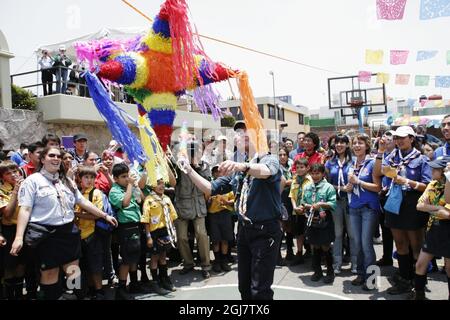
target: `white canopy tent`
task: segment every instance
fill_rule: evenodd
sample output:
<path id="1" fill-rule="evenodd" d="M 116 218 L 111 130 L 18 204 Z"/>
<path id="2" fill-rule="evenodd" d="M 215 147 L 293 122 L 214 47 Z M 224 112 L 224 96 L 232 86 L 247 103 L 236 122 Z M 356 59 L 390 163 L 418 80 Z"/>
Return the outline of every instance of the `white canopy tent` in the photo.
<path id="1" fill-rule="evenodd" d="M 140 34 L 144 35 L 144 34 L 149 31 L 145 28 L 132 27 L 128 28 L 114 29 L 107 28 L 103 28 L 97 32 L 89 34 L 76 38 L 71 39 L 57 43 L 41 45 L 35 50 L 35 54 L 40 57 L 42 50 L 46 49 L 52 54 L 58 53 L 60 45 L 64 45 L 66 48 L 66 55 L 70 57 L 74 61 L 76 61 L 76 54 L 72 43 L 79 42 L 106 39 L 123 39 L 132 38 Z"/>

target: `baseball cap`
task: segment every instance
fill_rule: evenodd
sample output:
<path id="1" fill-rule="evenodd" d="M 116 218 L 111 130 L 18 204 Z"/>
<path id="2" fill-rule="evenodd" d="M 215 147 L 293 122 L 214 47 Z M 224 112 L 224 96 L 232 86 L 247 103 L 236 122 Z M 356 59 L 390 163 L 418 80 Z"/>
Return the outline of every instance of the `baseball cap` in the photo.
<path id="1" fill-rule="evenodd" d="M 87 136 L 83 133 L 80 133 L 73 136 L 73 141 L 75 142 L 80 140 L 84 140 L 83 139 L 87 141 L 88 140 Z"/>
<path id="2" fill-rule="evenodd" d="M 450 162 L 450 157 L 446 156 L 448 157 L 438 157 L 434 160 L 432 161 L 428 161 L 428 165 L 432 168 L 437 169 L 444 169 L 447 165 L 448 162 Z"/>
<path id="3" fill-rule="evenodd" d="M 65 51 L 66 50 L 66 46 L 64 45 L 60 45 L 59 48 L 59 50 L 64 50 Z"/>
<path id="4" fill-rule="evenodd" d="M 246 125 L 244 121 L 238 121 L 234 124 L 233 129 L 235 131 L 239 129 L 243 129 L 244 130 L 248 129 L 246 127 Z"/>
<path id="5" fill-rule="evenodd" d="M 223 135 L 220 135 L 217 139 L 218 141 L 222 141 L 223 140 L 227 141 L 227 137 Z"/>
<path id="6" fill-rule="evenodd" d="M 410 135 L 415 137 L 416 135 L 415 131 L 409 126 L 400 126 L 393 134 L 394 136 L 403 137 L 410 136 Z"/>

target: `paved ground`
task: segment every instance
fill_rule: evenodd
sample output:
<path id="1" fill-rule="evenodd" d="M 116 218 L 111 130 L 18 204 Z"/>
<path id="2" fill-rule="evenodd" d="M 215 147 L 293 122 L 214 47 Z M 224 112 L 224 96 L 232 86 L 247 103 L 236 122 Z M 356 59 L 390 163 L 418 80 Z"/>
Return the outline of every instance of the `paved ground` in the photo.
<path id="1" fill-rule="evenodd" d="M 391 276 L 396 270 L 396 262 L 393 267 L 385 267 L 381 269 L 380 287 L 378 291 L 367 292 L 358 287 L 352 286 L 350 281 L 356 277 L 349 271 L 350 265 L 344 265 L 342 273 L 336 277 L 333 285 L 328 285 L 321 282 L 316 283 L 310 281 L 311 271 L 311 260 L 307 259 L 305 265 L 295 266 L 276 267 L 273 289 L 275 293 L 274 298 L 281 300 L 326 300 L 344 299 L 367 300 L 404 300 L 407 295 L 392 296 L 385 292 L 391 286 L 386 276 Z M 216 274 L 211 271 L 211 278 L 204 280 L 200 272 L 200 268 L 186 275 L 179 275 L 180 265 L 171 267 L 172 279 L 177 291 L 166 296 L 158 296 L 154 294 L 136 296 L 135 298 L 141 300 L 169 300 L 173 299 L 194 300 L 239 300 L 240 296 L 237 287 L 237 264 L 235 263 L 231 272 Z M 428 287 L 431 292 L 427 292 L 427 297 L 434 300 L 442 300 L 448 298 L 447 280 L 445 275 L 440 272 L 429 274 L 428 281 Z M 375 245 L 377 257 L 381 257 L 382 245 Z M 443 260 L 438 260 L 438 265 L 442 268 Z"/>

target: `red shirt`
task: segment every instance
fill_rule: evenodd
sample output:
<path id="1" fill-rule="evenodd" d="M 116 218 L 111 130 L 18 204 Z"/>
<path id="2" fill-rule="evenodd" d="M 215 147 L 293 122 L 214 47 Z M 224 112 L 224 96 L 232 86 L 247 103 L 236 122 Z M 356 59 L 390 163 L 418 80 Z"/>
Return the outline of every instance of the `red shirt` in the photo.
<path id="1" fill-rule="evenodd" d="M 27 165 L 22 166 L 22 168 L 25 172 L 26 176 L 27 177 L 34 173 L 35 173 L 36 168 L 32 162 L 31 161 L 26 164 Z"/>
<path id="2" fill-rule="evenodd" d="M 109 181 L 107 177 L 103 172 L 99 170 L 95 179 L 94 186 L 95 184 L 95 188 L 101 191 L 107 195 L 108 195 L 112 185 Z"/>
<path id="3" fill-rule="evenodd" d="M 318 163 L 323 164 L 324 159 L 323 156 L 323 155 L 316 151 L 310 156 L 306 155 L 306 151 L 296 155 L 294 159 L 294 162 L 298 159 L 306 158 L 308 161 L 309 166 L 314 165 L 312 164 Z M 292 167 L 292 172 L 295 173 L 296 171 L 296 167 L 294 164 Z"/>

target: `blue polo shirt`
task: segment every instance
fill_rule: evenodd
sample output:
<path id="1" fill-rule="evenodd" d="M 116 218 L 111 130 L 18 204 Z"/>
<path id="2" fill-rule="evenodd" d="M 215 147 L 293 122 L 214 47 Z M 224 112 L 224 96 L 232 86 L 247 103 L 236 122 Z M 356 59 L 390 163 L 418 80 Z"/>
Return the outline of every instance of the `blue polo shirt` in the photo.
<path id="1" fill-rule="evenodd" d="M 327 161 L 325 165 L 325 167 L 329 173 L 327 177 L 328 182 L 334 186 L 338 186 L 339 172 L 339 168 L 338 159 L 339 158 L 335 157 L 332 159 Z M 348 182 L 348 172 L 351 166 L 353 165 L 353 161 L 348 161 L 344 163 L 343 168 L 343 172 L 344 184 L 345 186 Z M 341 191 L 339 197 L 343 197 L 347 196 L 347 192 Z"/>
<path id="2" fill-rule="evenodd" d="M 349 207 L 353 209 L 358 209 L 367 206 L 376 211 L 380 211 L 380 206 L 378 193 L 376 192 L 369 191 L 359 186 L 359 196 L 357 196 L 353 191 L 350 195 L 351 198 L 349 202 Z M 372 175 L 375 162 L 375 159 L 366 159 L 360 172 L 359 179 L 364 182 L 373 183 L 373 179 Z M 358 186 L 354 186 L 356 189 Z"/>
<path id="3" fill-rule="evenodd" d="M 425 155 L 420 155 L 420 156 L 410 161 L 406 167 L 406 177 L 407 179 L 427 184 L 431 181 L 431 168 L 426 161 L 430 160 Z M 395 164 L 400 162 L 400 157 L 399 152 L 395 152 L 389 156 L 384 159 L 383 163 L 383 167 L 390 165 L 390 159 L 393 158 Z M 385 177 L 386 178 L 383 182 L 386 186 L 390 186 L 392 179 Z M 412 190 L 410 186 L 408 186 L 408 191 Z"/>
<path id="4" fill-rule="evenodd" d="M 278 157 L 271 155 L 266 155 L 260 159 L 259 163 L 267 165 L 272 174 L 269 178 L 265 179 L 250 178 L 248 195 L 247 200 L 247 209 L 246 216 L 254 223 L 259 223 L 271 220 L 281 219 L 281 192 L 280 185 L 282 173 L 280 167 Z M 231 176 L 221 177 L 211 182 L 211 195 L 225 194 L 231 191 L 236 195 L 243 178 L 242 173 L 238 173 Z M 240 203 L 239 194 L 236 198 L 236 203 Z M 250 163 L 257 163 L 253 161 Z"/>
<path id="5" fill-rule="evenodd" d="M 443 156 L 445 155 L 450 156 L 450 145 L 447 141 L 444 146 L 437 148 L 434 152 L 434 158 L 436 159 L 438 157 Z"/>

